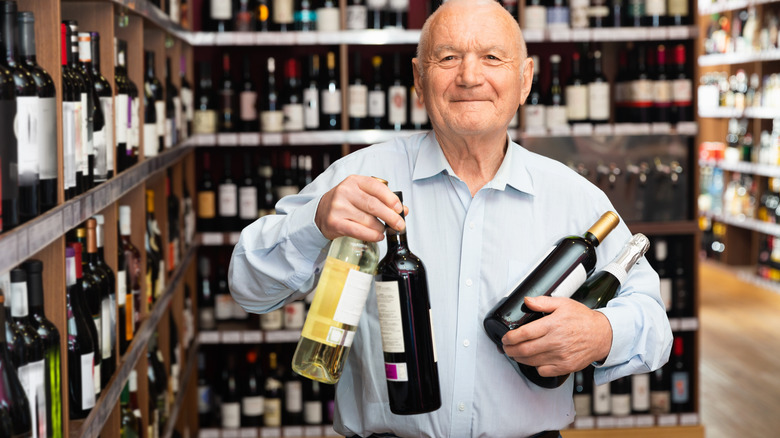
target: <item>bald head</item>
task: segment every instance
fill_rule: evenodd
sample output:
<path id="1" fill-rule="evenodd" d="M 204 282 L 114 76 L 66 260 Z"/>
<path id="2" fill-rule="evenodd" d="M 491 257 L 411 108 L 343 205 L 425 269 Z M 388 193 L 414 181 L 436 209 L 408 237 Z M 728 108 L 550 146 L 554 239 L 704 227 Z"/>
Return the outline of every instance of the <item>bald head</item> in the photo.
<path id="1" fill-rule="evenodd" d="M 444 2 L 436 11 L 427 18 L 422 28 L 416 52 L 418 72 L 421 76 L 424 74 L 425 64 L 431 49 L 430 44 L 432 32 L 446 31 L 446 22 L 450 20 L 467 20 L 474 19 L 472 13 L 476 9 L 488 8 L 492 13 L 496 20 L 505 20 L 511 24 L 512 33 L 509 37 L 515 39 L 520 52 L 520 59 L 524 60 L 527 56 L 527 48 L 517 19 L 504 9 L 498 1 L 494 0 L 443 0 Z"/>

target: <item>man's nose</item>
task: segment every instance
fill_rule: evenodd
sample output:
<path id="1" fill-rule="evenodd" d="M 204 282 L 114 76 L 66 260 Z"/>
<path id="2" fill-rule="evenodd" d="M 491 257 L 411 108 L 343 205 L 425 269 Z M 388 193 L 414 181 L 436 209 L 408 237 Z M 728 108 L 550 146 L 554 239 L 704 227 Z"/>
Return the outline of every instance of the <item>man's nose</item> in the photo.
<path id="1" fill-rule="evenodd" d="M 458 85 L 469 87 L 479 85 L 483 79 L 483 67 L 479 59 L 476 55 L 468 55 L 464 57 L 460 67 L 458 78 Z"/>

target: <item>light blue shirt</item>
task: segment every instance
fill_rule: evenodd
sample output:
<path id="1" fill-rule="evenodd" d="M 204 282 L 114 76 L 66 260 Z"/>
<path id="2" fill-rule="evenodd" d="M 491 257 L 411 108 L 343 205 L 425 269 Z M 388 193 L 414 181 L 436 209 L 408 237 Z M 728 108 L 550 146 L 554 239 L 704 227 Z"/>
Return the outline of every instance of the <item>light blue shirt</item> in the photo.
<path id="1" fill-rule="evenodd" d="M 606 211 L 614 209 L 604 193 L 561 163 L 530 152 L 510 140 L 503 163 L 494 178 L 472 197 L 468 187 L 452 170 L 431 132 L 368 147 L 336 161 L 298 195 L 283 198 L 277 205 L 277 215 L 263 217 L 244 229 L 232 256 L 229 274 L 232 295 L 247 311 L 261 313 L 275 309 L 311 290 L 330 243 L 313 222 L 320 196 L 352 173 L 385 178 L 393 191 L 402 191 L 410 212 L 406 219 L 409 248 L 423 260 L 427 272 L 443 405 L 433 413 L 401 417 L 390 413 L 376 301 L 373 289 L 369 295 L 345 369 L 336 389 L 335 430 L 347 436 L 389 432 L 404 437 L 524 437 L 543 431 L 564 428 L 574 420 L 571 377 L 559 389 L 542 389 L 518 374 L 483 331 L 482 320 L 489 310 L 524 276 L 557 240 L 566 235 L 581 235 Z M 596 383 L 603 383 L 625 375 L 652 371 L 667 362 L 673 337 L 660 296 L 658 276 L 643 258 L 630 273 L 619 294 L 603 311 L 613 327 L 613 344 L 605 363 L 595 371 Z M 632 234 L 622 222 L 597 248 L 598 270 L 614 258 Z M 384 241 L 380 243 L 382 257 L 387 249 Z"/>

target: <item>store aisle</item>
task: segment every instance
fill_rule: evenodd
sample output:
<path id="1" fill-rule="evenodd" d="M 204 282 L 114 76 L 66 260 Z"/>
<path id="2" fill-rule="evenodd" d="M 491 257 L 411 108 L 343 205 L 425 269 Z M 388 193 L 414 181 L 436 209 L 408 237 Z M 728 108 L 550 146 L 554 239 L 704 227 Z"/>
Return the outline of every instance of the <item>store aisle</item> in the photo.
<path id="1" fill-rule="evenodd" d="M 780 423 L 780 294 L 766 290 L 740 280 L 732 273 L 713 263 L 704 262 L 700 266 L 700 322 L 701 326 L 700 375 L 700 410 L 707 438 L 762 437 L 778 436 Z"/>

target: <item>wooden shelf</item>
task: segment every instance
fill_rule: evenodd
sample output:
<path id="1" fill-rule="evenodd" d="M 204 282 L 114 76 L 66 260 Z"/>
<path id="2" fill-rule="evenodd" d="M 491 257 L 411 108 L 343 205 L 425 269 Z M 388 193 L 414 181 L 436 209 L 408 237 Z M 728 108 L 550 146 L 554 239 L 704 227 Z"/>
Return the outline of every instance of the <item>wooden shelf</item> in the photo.
<path id="1" fill-rule="evenodd" d="M 82 422 L 72 422 L 69 436 L 85 438 L 95 438 L 100 436 L 102 429 L 118 402 L 124 385 L 133 369 L 146 350 L 148 342 L 169 306 L 176 289 L 183 278 L 185 272 L 195 256 L 197 246 L 193 245 L 189 250 L 169 280 L 165 291 L 159 298 L 153 308 L 134 335 L 133 340 L 124 356 L 120 358 L 119 367 L 104 390 L 87 418 Z"/>
<path id="2" fill-rule="evenodd" d="M 769 177 L 780 177 L 780 166 L 767 164 L 740 161 L 736 162 L 730 162 L 722 160 L 699 160 L 699 167 L 713 167 L 728 171 L 736 172 Z"/>
<path id="3" fill-rule="evenodd" d="M 689 426 L 666 427 L 662 428 L 654 427 L 622 429 L 571 429 L 563 430 L 561 433 L 564 438 L 622 438 L 629 435 L 633 438 L 656 438 L 660 436 L 667 438 L 705 438 L 704 426 L 699 425 Z"/>
<path id="4" fill-rule="evenodd" d="M 772 223 L 767 222 L 752 218 L 741 217 L 737 217 L 729 215 L 706 213 L 703 213 L 703 215 L 715 221 L 730 225 L 744 229 L 775 236 L 780 236 L 780 224 Z"/>
<path id="5" fill-rule="evenodd" d="M 730 11 L 745 9 L 751 6 L 755 6 L 774 2 L 777 0 L 720 0 L 714 1 L 707 5 L 705 0 L 701 0 L 698 5 L 698 10 L 700 15 L 710 15 Z"/>
<path id="6" fill-rule="evenodd" d="M 168 420 L 165 426 L 164 431 L 163 438 L 171 438 L 173 434 L 174 429 L 179 413 L 184 405 L 187 393 L 186 389 L 191 378 L 195 374 L 197 380 L 197 354 L 199 347 L 197 340 L 189 346 L 189 352 L 185 361 L 186 367 L 180 378 L 179 389 L 169 414 Z"/>
<path id="7" fill-rule="evenodd" d="M 751 53 L 733 53 L 715 54 L 703 55 L 698 58 L 698 64 L 703 67 L 708 66 L 729 65 L 733 65 L 757 62 L 775 61 L 780 60 L 780 49 L 775 49 L 766 51 Z"/>
<path id="8" fill-rule="evenodd" d="M 771 120 L 780 117 L 780 109 L 761 107 L 751 107 L 743 109 L 721 107 L 713 108 L 700 108 L 698 110 L 698 114 L 700 118 L 738 118 L 761 119 L 766 119 Z"/>

